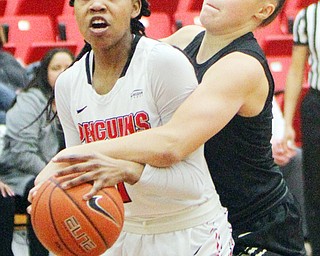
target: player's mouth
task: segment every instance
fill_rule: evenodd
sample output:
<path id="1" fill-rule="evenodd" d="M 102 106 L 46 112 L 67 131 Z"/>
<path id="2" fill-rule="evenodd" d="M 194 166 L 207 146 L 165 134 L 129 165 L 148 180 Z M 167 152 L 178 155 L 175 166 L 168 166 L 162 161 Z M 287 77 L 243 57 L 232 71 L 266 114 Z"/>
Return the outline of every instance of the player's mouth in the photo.
<path id="1" fill-rule="evenodd" d="M 206 1 L 206 5 L 210 7 L 211 8 L 218 10 L 220 10 L 218 8 L 211 3 L 207 2 Z"/>
<path id="2" fill-rule="evenodd" d="M 104 18 L 100 17 L 95 17 L 91 19 L 90 26 L 90 30 L 95 33 L 102 33 L 106 31 L 110 25 Z"/>

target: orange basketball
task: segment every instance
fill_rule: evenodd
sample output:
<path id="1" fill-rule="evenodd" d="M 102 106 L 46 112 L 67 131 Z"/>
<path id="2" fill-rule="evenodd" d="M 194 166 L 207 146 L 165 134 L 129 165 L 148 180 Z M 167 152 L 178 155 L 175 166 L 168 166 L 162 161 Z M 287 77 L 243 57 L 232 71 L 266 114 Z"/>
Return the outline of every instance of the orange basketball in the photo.
<path id="1" fill-rule="evenodd" d="M 87 183 L 66 190 L 61 188 L 60 183 L 60 179 L 50 178 L 39 189 L 33 201 L 31 215 L 31 220 L 35 233 L 42 244 L 50 251 L 59 256 L 92 256 L 99 255 L 103 253 L 115 243 L 122 229 L 124 218 L 124 209 L 122 199 L 115 187 L 110 187 L 102 189 L 93 198 L 88 201 L 83 200 L 81 196 L 90 191 L 92 185 Z"/>

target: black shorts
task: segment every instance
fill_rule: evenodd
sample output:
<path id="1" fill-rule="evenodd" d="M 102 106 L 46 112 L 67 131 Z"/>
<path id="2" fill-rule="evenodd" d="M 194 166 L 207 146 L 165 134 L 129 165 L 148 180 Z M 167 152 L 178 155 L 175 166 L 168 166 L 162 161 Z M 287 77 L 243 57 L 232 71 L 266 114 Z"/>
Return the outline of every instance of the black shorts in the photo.
<path id="1" fill-rule="evenodd" d="M 245 223 L 236 227 L 233 227 L 233 237 L 235 241 L 235 246 L 233 254 L 238 256 L 243 255 L 248 255 L 255 256 L 253 255 L 274 256 L 278 255 L 287 256 L 305 256 L 306 252 L 304 246 L 304 238 L 302 228 L 302 222 L 300 206 L 291 194 L 292 193 L 287 193 L 287 194 L 280 204 L 272 208 L 265 215 L 258 219 L 252 218 Z"/>

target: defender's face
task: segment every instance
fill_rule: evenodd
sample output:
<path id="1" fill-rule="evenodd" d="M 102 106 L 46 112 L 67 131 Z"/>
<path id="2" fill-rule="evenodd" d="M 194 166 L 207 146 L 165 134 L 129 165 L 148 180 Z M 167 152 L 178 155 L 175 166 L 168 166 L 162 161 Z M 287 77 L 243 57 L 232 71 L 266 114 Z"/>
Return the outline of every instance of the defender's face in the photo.
<path id="1" fill-rule="evenodd" d="M 238 30 L 249 25 L 253 20 L 255 15 L 263 5 L 264 0 L 204 0 L 202 8 L 200 15 L 200 20 L 203 26 L 210 30 L 218 32 L 224 32 L 232 30 Z"/>

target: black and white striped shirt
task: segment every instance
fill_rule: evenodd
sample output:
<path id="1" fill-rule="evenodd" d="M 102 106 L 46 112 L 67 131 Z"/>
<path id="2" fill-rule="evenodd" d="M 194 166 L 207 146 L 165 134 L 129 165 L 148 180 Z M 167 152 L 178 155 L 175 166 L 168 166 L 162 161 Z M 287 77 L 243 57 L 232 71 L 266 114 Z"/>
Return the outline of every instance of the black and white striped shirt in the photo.
<path id="1" fill-rule="evenodd" d="M 310 54 L 308 60 L 310 67 L 308 75 L 308 81 L 311 88 L 315 89 L 320 91 L 320 2 L 309 5 L 309 6 L 300 11 L 297 15 L 295 19 L 293 30 L 293 40 L 295 45 L 304 45 L 308 46 Z"/>

